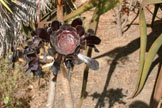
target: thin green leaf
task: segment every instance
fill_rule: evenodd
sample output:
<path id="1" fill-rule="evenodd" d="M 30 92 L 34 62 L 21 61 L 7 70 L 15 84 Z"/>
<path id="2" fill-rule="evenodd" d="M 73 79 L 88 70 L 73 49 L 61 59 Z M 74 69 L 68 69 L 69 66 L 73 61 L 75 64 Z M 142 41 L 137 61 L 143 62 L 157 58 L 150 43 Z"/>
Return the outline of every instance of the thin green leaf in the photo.
<path id="1" fill-rule="evenodd" d="M 83 77 L 82 87 L 80 99 L 78 108 L 81 108 L 82 104 L 86 91 L 87 84 L 88 80 L 89 68 L 85 65 Z M 90 23 L 89 28 L 93 29 L 94 31 L 95 29 L 95 34 L 97 29 L 100 16 L 99 11 L 102 7 L 99 7 L 102 5 L 98 5 L 95 10 L 93 14 L 93 16 Z M 89 46 L 86 50 L 86 55 L 89 57 L 91 57 L 92 53 L 92 48 L 90 47 Z"/>
<path id="2" fill-rule="evenodd" d="M 137 92 L 139 88 L 139 84 L 141 79 L 141 74 L 142 76 L 143 69 L 145 58 L 146 47 L 147 41 L 147 30 L 145 17 L 143 8 L 141 8 L 140 11 L 139 21 L 140 33 L 140 62 L 139 67 L 138 78 L 136 87 L 135 91 L 131 97 L 132 98 L 136 96 L 137 95 L 136 92 Z"/>
<path id="3" fill-rule="evenodd" d="M 146 60 L 144 64 L 143 73 L 142 71 L 141 79 L 138 90 L 137 89 L 136 95 L 138 95 L 142 89 L 145 83 L 146 79 L 148 75 L 148 73 L 150 69 L 152 62 L 157 52 L 158 51 L 162 44 L 162 33 L 155 41 L 149 50 L 149 51 L 147 55 L 145 60 Z"/>
<path id="4" fill-rule="evenodd" d="M 75 10 L 71 13 L 70 14 L 65 16 L 64 19 L 65 20 L 67 20 L 76 16 L 83 13 L 96 6 L 100 5 L 101 2 L 102 6 L 102 7 L 99 13 L 102 14 L 103 14 L 109 10 L 113 8 L 117 5 L 121 3 L 123 0 L 105 0 L 101 1 L 97 0 L 91 0 L 85 3 L 80 7 L 76 10 Z"/>
<path id="5" fill-rule="evenodd" d="M 143 5 L 154 4 L 158 4 L 162 3 L 162 0 L 143 0 L 142 3 Z"/>
<path id="6" fill-rule="evenodd" d="M 41 21 L 46 21 L 50 20 L 50 19 L 52 15 L 53 16 L 54 16 L 51 20 L 55 20 L 56 18 L 56 13 L 57 9 L 56 8 L 54 9 L 50 12 L 46 13 L 40 20 Z"/>
<path id="7" fill-rule="evenodd" d="M 66 2 L 71 10 L 76 10 L 77 8 L 77 7 L 73 1 L 74 0 L 68 0 L 64 1 Z"/>
<path id="8" fill-rule="evenodd" d="M 11 11 L 9 12 L 13 14 L 12 10 L 10 8 L 4 0 L 0 0 L 0 1 L 3 5 L 4 7 L 8 9 L 8 11 Z"/>
<path id="9" fill-rule="evenodd" d="M 85 3 L 76 10 L 75 10 L 71 13 L 70 14 L 65 16 L 64 19 L 65 20 L 67 20 L 76 16 L 85 12 L 86 11 L 87 11 L 92 8 L 96 6 L 99 2 L 98 0 L 92 0 L 90 1 L 89 1 Z"/>
<path id="10" fill-rule="evenodd" d="M 36 30 L 35 24 L 33 18 L 31 17 L 29 26 L 31 29 L 32 30 Z"/>
<path id="11" fill-rule="evenodd" d="M 154 92 L 153 99 L 151 102 L 151 106 L 150 104 L 151 108 L 157 108 L 159 102 L 160 102 L 162 95 L 162 67 L 161 65 L 161 69 L 157 79 Z"/>

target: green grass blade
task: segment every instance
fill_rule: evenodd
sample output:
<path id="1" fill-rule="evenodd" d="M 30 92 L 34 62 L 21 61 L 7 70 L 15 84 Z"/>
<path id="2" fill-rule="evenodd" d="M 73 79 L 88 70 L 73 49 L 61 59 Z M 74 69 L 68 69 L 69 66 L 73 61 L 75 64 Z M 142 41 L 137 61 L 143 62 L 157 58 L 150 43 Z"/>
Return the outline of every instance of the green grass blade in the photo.
<path id="1" fill-rule="evenodd" d="M 152 62 L 157 52 L 161 46 L 162 44 L 162 33 L 155 41 L 151 47 L 146 57 L 143 70 L 140 83 L 139 84 L 138 91 L 137 89 L 136 95 L 138 95 L 142 89 L 145 83 L 146 79 L 148 75 L 148 73 L 150 69 Z"/>
<path id="2" fill-rule="evenodd" d="M 105 0 L 101 1 L 97 0 L 91 0 L 85 3 L 80 7 L 76 10 L 75 10 L 71 13 L 70 14 L 65 16 L 64 19 L 65 20 L 67 20 L 76 16 L 85 12 L 94 7 L 99 5 L 101 2 L 102 6 L 102 7 L 99 13 L 102 14 L 103 14 L 109 10 L 113 8 L 117 5 L 121 3 L 123 0 Z"/>
<path id="3" fill-rule="evenodd" d="M 141 8 L 140 11 L 139 21 L 140 31 L 140 62 L 139 67 L 138 78 L 136 87 L 135 91 L 131 97 L 132 98 L 136 96 L 137 95 L 136 92 L 137 92 L 139 88 L 139 84 L 140 82 L 143 69 L 145 58 L 146 47 L 147 41 L 147 30 L 145 17 L 143 8 Z"/>
<path id="4" fill-rule="evenodd" d="M 87 84 L 88 80 L 89 68 L 86 66 L 85 65 L 84 71 L 82 85 L 82 87 L 80 99 L 78 108 L 81 108 L 82 104 L 86 91 Z M 99 7 L 96 7 L 95 11 L 92 18 L 90 23 L 90 27 L 88 27 L 96 31 L 94 32 L 96 33 L 97 28 L 100 15 L 99 13 L 98 15 L 99 9 Z M 92 48 L 90 47 L 89 46 L 86 50 L 86 55 L 90 57 L 91 57 L 92 53 Z"/>
<path id="5" fill-rule="evenodd" d="M 162 95 L 162 67 L 161 65 L 161 69 L 157 79 L 155 88 L 153 98 L 152 102 L 151 100 L 151 106 L 150 104 L 151 108 L 157 108 L 159 102 L 160 102 Z"/>
<path id="6" fill-rule="evenodd" d="M 71 13 L 65 16 L 64 19 L 65 20 L 67 20 L 76 16 L 85 12 L 94 7 L 99 3 L 98 0 L 91 0 L 85 3 L 76 10 L 75 10 Z"/>
<path id="7" fill-rule="evenodd" d="M 12 10 L 10 8 L 4 0 L 0 0 L 0 1 L 5 8 L 7 8 L 8 11 L 13 14 Z"/>
<path id="8" fill-rule="evenodd" d="M 144 5 L 153 4 L 157 4 L 162 3 L 162 0 L 143 0 L 142 3 Z"/>

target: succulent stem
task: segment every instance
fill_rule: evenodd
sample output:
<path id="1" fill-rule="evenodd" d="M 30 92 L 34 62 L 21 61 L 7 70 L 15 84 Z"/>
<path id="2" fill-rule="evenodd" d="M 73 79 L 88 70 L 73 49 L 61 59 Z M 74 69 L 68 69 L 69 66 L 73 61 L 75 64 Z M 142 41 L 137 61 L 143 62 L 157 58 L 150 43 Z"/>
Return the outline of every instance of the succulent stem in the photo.
<path id="1" fill-rule="evenodd" d="M 61 71 L 59 75 L 58 76 L 61 77 L 62 85 L 64 93 L 64 96 L 65 108 L 73 108 L 73 104 L 71 90 L 70 83 L 68 79 L 68 73 L 67 69 L 66 69 L 64 64 L 63 63 L 62 61 L 61 63 Z M 46 108 L 53 108 L 54 102 L 55 93 L 56 87 L 56 79 L 54 82 L 51 78 L 50 80 L 50 84 L 48 96 L 48 100 L 49 104 L 47 105 L 51 106 Z M 57 0 L 57 19 L 59 22 L 63 22 L 64 21 L 63 16 L 63 3 L 62 5 L 63 1 L 61 0 Z M 51 74 L 51 77 L 53 77 L 53 74 Z M 55 80 L 56 78 L 57 76 L 55 76 Z"/>

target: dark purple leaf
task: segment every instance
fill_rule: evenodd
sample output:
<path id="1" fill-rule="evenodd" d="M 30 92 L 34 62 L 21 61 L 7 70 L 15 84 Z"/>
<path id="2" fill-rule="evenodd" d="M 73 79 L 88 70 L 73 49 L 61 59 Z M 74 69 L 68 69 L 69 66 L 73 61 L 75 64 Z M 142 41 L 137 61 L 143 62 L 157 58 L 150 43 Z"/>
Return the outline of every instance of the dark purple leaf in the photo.
<path id="1" fill-rule="evenodd" d="M 93 48 L 94 48 L 95 52 L 99 52 L 99 51 L 96 47 L 95 45 L 88 45 Z"/>
<path id="2" fill-rule="evenodd" d="M 36 31 L 37 36 L 38 36 L 42 39 L 48 41 L 50 41 L 50 36 L 44 28 L 38 28 Z"/>
<path id="3" fill-rule="evenodd" d="M 94 36 L 95 33 L 93 29 L 88 29 L 88 31 L 87 31 L 90 36 Z"/>
<path id="4" fill-rule="evenodd" d="M 57 74 L 60 70 L 60 68 L 62 57 L 60 54 L 54 62 L 53 66 L 52 67 L 52 71 L 54 75 L 58 75 Z"/>
<path id="5" fill-rule="evenodd" d="M 36 32 L 35 31 L 31 31 L 31 36 L 35 36 L 36 34 Z"/>
<path id="6" fill-rule="evenodd" d="M 82 25 L 82 20 L 79 18 L 77 18 L 73 20 L 71 26 L 74 27 L 79 26 L 77 25 Z"/>
<path id="7" fill-rule="evenodd" d="M 78 25 L 76 28 L 77 32 L 79 35 L 80 36 L 84 35 L 85 31 L 83 27 L 84 26 Z"/>
<path id="8" fill-rule="evenodd" d="M 58 20 L 56 20 L 51 23 L 51 27 L 52 31 L 56 31 L 60 28 L 61 24 Z"/>
<path id="9" fill-rule="evenodd" d="M 92 44 L 98 44 L 96 45 L 100 44 L 101 41 L 98 37 L 94 36 L 88 36 L 83 39 L 86 40 L 87 44 L 88 45 L 92 45 L 90 44 L 94 45 Z"/>

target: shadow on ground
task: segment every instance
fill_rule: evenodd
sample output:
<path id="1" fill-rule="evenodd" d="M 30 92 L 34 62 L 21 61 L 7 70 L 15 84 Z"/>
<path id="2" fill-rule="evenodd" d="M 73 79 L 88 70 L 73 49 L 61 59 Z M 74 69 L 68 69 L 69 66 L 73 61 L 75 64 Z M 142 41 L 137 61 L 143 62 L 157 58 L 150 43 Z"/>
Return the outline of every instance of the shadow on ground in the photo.
<path id="1" fill-rule="evenodd" d="M 98 95 L 98 100 L 96 105 L 95 108 L 99 108 L 104 107 L 105 103 L 105 100 L 107 97 L 108 96 L 107 93 L 108 92 L 107 89 L 109 85 L 110 80 L 113 73 L 114 72 L 117 65 L 117 62 L 124 58 L 128 58 L 126 57 L 140 48 L 140 38 L 138 38 L 134 40 L 129 43 L 125 46 L 116 48 L 110 51 L 100 55 L 94 58 L 96 59 L 101 58 L 107 56 L 111 57 L 112 58 L 113 58 L 112 62 L 111 62 L 109 70 L 108 69 L 107 79 L 105 83 L 105 85 L 103 90 L 101 94 L 100 94 L 95 93 L 91 96 L 94 96 L 95 99 L 96 94 Z M 154 22 L 154 28 L 153 26 L 152 31 L 149 35 L 148 33 L 147 44 L 147 51 L 148 51 L 152 44 L 155 40 L 162 32 L 162 20 L 161 20 Z M 159 59 L 158 57 L 153 63 L 152 67 L 150 68 L 152 69 L 158 64 L 160 60 Z M 158 55 L 162 55 L 160 53 L 161 50 L 162 53 L 162 47 L 159 52 L 158 51 Z M 149 25 L 148 25 L 149 27 L 151 26 Z M 110 99 L 109 103 L 111 101 Z"/>
<path id="2" fill-rule="evenodd" d="M 127 96 L 122 93 L 122 89 L 120 88 L 116 88 L 118 89 L 112 89 L 105 91 L 105 94 L 103 95 L 102 96 L 105 96 L 106 97 L 105 100 L 109 102 L 109 108 L 113 108 L 112 107 L 116 102 L 120 104 L 127 104 L 125 102 L 121 100 L 124 96 L 125 97 Z M 99 94 L 96 92 L 92 95 L 91 95 L 93 98 L 94 99 L 101 97 L 101 95 L 101 94 Z M 100 100 L 100 104 L 102 105 L 103 108 L 105 105 L 104 100 Z M 103 99 L 105 98 L 101 98 Z"/>
<path id="3" fill-rule="evenodd" d="M 129 108 L 150 108 L 147 104 L 141 101 L 136 101 L 132 102 L 129 106 Z"/>

